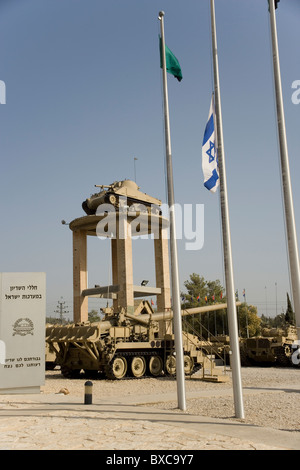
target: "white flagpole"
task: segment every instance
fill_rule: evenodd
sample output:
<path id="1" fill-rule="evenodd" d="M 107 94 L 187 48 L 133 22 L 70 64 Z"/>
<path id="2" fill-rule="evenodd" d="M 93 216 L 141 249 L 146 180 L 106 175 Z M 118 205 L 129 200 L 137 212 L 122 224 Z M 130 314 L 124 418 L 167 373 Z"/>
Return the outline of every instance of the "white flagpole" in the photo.
<path id="1" fill-rule="evenodd" d="M 231 361 L 235 414 L 237 418 L 244 418 L 244 412 L 242 388 L 239 341 L 237 315 L 235 299 L 235 294 L 232 262 L 230 229 L 226 179 L 225 160 L 223 141 L 223 135 L 221 105 L 220 94 L 217 46 L 215 19 L 215 13 L 214 0 L 211 0 L 211 17 L 212 39 L 213 66 L 214 70 L 214 88 L 217 135 L 218 140 L 217 144 L 220 184 L 220 199 L 222 226 L 224 261 L 226 287 L 227 307 L 231 354 Z"/>
<path id="2" fill-rule="evenodd" d="M 286 223 L 286 229 L 288 245 L 289 261 L 290 276 L 292 287 L 294 308 L 298 335 L 298 339 L 300 339 L 300 286 L 299 259 L 297 239 L 294 212 L 292 191 L 289 164 L 289 160 L 286 133 L 284 110 L 282 92 L 280 68 L 278 46 L 275 7 L 274 0 L 269 1 L 270 21 L 271 29 L 273 57 L 274 82 L 276 99 L 278 134 L 280 150 L 281 167 L 282 183 Z"/>
<path id="3" fill-rule="evenodd" d="M 165 46 L 164 23 L 164 12 L 160 10 L 158 18 L 161 26 L 161 47 L 163 82 L 164 100 L 164 112 L 165 134 L 166 156 L 168 202 L 170 214 L 170 247 L 171 269 L 172 293 L 173 315 L 176 359 L 176 373 L 178 401 L 178 407 L 182 410 L 186 410 L 185 388 L 184 365 L 182 333 L 182 323 L 180 297 L 180 289 L 178 271 L 177 248 L 175 217 L 175 206 L 172 161 L 170 131 L 168 97 L 166 63 Z"/>

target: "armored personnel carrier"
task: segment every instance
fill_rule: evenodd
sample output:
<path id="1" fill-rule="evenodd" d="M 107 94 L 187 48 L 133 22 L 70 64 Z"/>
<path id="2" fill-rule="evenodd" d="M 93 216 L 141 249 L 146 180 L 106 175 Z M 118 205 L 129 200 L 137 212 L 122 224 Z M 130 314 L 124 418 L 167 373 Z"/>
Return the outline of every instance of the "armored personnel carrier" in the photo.
<path id="1" fill-rule="evenodd" d="M 134 181 L 128 180 L 124 180 L 122 181 L 116 181 L 109 185 L 95 185 L 95 187 L 99 187 L 101 190 L 85 200 L 82 204 L 83 209 L 87 215 L 94 215 L 96 212 L 99 205 L 104 204 L 110 204 L 117 209 L 119 209 L 121 200 L 125 202 L 127 206 L 137 209 L 143 205 L 150 211 L 151 206 L 161 206 L 161 201 L 140 191 L 138 186 Z"/>
<path id="2" fill-rule="evenodd" d="M 122 379 L 126 376 L 138 378 L 148 375 L 156 377 L 162 374 L 176 375 L 176 368 L 174 334 L 160 335 L 159 321 L 169 320 L 174 316 L 172 312 L 165 312 L 132 314 L 127 313 L 122 309 L 119 313 L 114 313 L 111 307 L 103 310 L 104 317 L 100 322 L 48 327 L 46 341 L 56 352 L 56 364 L 60 365 L 62 374 L 66 377 L 76 377 L 83 371 L 89 376 L 98 376 L 99 374 L 108 379 Z M 201 342 L 197 336 L 183 332 L 184 364 L 185 374 L 190 375 L 200 369 L 208 367 L 212 370 L 214 365 L 202 349 Z M 199 313 L 206 310 L 210 307 L 200 307 L 193 310 L 192 314 Z M 213 305 L 214 310 L 226 308 L 226 304 Z M 189 309 L 182 311 L 182 315 L 190 315 Z M 146 311 L 152 308 L 148 305 Z"/>
<path id="3" fill-rule="evenodd" d="M 280 328 L 264 329 L 261 336 L 254 337 L 241 340 L 240 344 L 241 358 L 242 365 L 263 364 L 277 364 L 283 366 L 291 365 L 291 357 L 294 351 L 292 347 L 294 341 L 298 339 L 296 327 L 290 326 L 290 325 L 284 328 Z"/>

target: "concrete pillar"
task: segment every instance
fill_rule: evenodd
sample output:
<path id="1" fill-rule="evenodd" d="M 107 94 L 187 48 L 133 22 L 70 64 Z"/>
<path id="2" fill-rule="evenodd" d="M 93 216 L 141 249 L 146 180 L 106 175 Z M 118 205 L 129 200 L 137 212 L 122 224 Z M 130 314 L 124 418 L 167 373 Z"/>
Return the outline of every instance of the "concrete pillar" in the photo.
<path id="1" fill-rule="evenodd" d="M 167 236 L 166 229 L 160 229 L 159 234 L 159 238 L 154 239 L 155 266 L 156 278 L 156 287 L 161 288 L 161 294 L 157 295 L 157 312 L 165 312 L 170 311 L 171 307 L 170 275 L 169 268 L 169 256 L 168 241 Z M 163 322 L 159 322 L 159 326 L 161 334 L 172 333 L 172 322 L 170 321 Z"/>
<path id="2" fill-rule="evenodd" d="M 111 252 L 112 272 L 112 285 L 117 285 L 119 284 L 118 277 L 118 258 L 117 249 L 118 251 L 117 243 L 117 239 L 113 238 L 111 240 Z M 114 312 L 118 312 L 118 297 L 117 299 L 113 299 L 113 304 Z"/>
<path id="3" fill-rule="evenodd" d="M 83 289 L 87 289 L 87 236 L 86 231 L 82 230 L 74 230 L 73 233 L 73 318 L 74 322 L 83 322 L 88 321 L 88 297 L 83 297 L 81 293 Z"/>
<path id="4" fill-rule="evenodd" d="M 134 303 L 133 280 L 132 246 L 131 229 L 130 223 L 127 219 L 126 217 L 119 216 L 116 244 L 117 248 L 117 272 L 118 284 L 120 288 L 117 301 L 118 307 L 127 309 L 127 312 L 133 314 L 134 312 Z"/>

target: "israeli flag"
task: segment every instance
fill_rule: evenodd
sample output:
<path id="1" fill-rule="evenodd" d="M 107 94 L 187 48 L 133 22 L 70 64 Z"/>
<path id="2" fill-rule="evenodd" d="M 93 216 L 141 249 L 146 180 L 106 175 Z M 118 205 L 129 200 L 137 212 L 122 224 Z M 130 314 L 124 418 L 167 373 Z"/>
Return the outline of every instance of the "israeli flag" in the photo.
<path id="1" fill-rule="evenodd" d="M 202 147 L 202 168 L 204 176 L 204 186 L 209 190 L 214 193 L 219 185 L 219 172 L 217 154 L 217 142 L 214 121 L 214 100 L 212 96 L 208 120 L 205 130 Z"/>

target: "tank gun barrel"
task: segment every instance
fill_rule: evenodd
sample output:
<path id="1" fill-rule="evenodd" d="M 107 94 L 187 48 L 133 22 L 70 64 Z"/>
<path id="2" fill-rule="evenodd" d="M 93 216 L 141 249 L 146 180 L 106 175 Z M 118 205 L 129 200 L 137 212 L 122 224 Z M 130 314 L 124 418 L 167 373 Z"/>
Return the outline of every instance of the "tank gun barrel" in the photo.
<path id="1" fill-rule="evenodd" d="M 183 310 L 182 309 L 182 314 L 183 316 L 192 315 L 199 313 L 205 313 L 210 311 L 214 311 L 224 309 L 228 308 L 227 307 L 227 303 L 221 303 L 219 304 L 210 305 L 199 307 L 191 308 Z M 243 303 L 241 302 L 236 302 L 236 306 L 239 306 Z"/>
<path id="2" fill-rule="evenodd" d="M 158 321 L 165 320 L 169 320 L 173 318 L 173 314 L 172 310 L 167 312 L 158 312 L 151 314 L 146 314 L 132 315 L 128 313 L 124 313 L 126 317 L 132 320 L 134 320 L 138 323 L 148 326 L 151 320 Z M 227 308 L 227 303 L 222 303 L 218 304 L 186 309 L 181 310 L 181 316 L 195 315 L 196 314 L 219 310 Z M 236 306 L 241 305 L 241 302 L 236 302 Z"/>
<path id="3" fill-rule="evenodd" d="M 128 318 L 144 326 L 149 326 L 150 320 L 150 315 L 148 314 L 141 314 L 137 315 L 126 313 L 125 314 L 126 318 Z"/>

